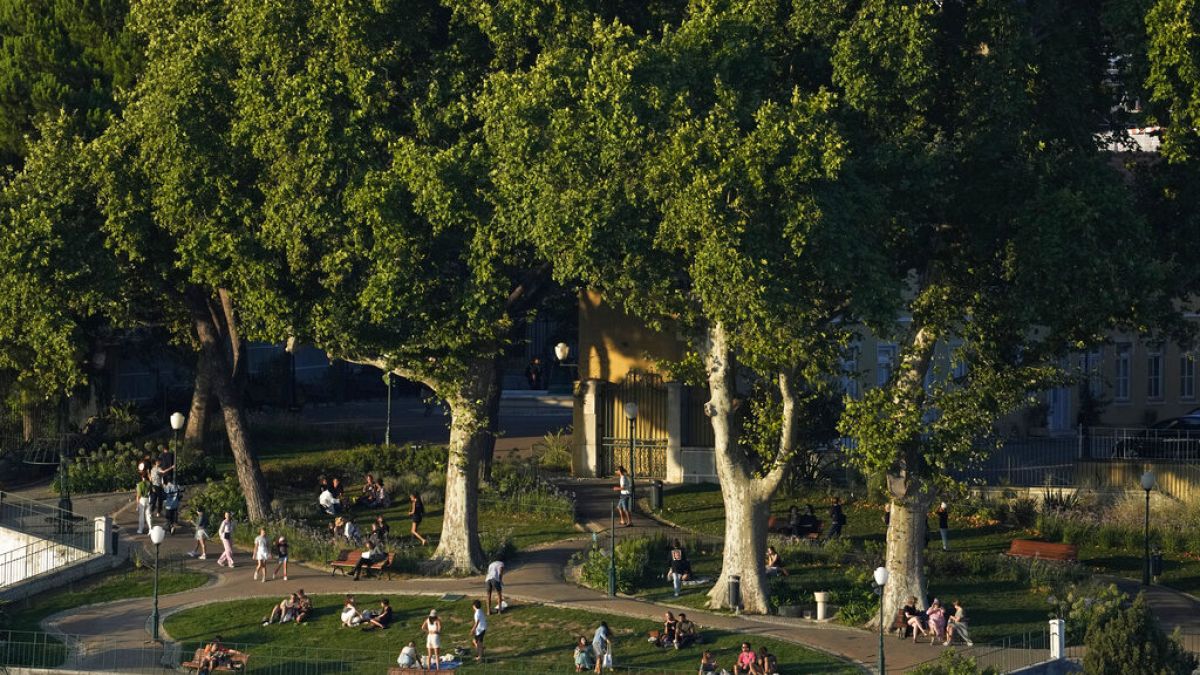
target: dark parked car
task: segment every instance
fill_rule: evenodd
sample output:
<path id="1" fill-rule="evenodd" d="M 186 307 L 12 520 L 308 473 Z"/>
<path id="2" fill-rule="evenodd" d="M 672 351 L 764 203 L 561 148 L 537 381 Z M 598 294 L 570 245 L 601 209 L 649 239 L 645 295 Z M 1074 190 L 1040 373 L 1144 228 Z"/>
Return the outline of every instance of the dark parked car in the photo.
<path id="1" fill-rule="evenodd" d="M 1200 414 L 1196 414 L 1162 420 L 1154 424 L 1150 428 L 1120 440 L 1115 445 L 1115 456 L 1119 458 L 1134 459 L 1162 459 L 1188 461 L 1200 461 Z"/>

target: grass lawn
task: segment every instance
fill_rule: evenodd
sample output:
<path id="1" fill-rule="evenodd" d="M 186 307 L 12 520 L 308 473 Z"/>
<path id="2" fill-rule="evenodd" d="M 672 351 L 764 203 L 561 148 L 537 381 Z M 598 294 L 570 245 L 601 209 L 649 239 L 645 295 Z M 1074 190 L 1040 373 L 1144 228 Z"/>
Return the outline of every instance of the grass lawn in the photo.
<path id="1" fill-rule="evenodd" d="M 972 617 L 972 636 L 978 640 L 988 640 L 1043 626 L 1050 609 L 1044 594 L 1014 582 L 965 576 L 929 579 L 931 596 L 947 602 L 956 597 L 963 601 Z M 781 549 L 791 576 L 772 580 L 774 590 L 779 596 L 797 598 L 802 606 L 816 606 L 811 594 L 816 591 L 829 591 L 851 595 L 861 594 L 869 585 L 858 566 L 790 559 L 787 549 Z M 777 499 L 771 508 L 774 515 L 785 517 L 789 506 L 812 504 L 819 518 L 827 524 L 829 520 L 828 509 L 833 495 L 842 496 L 847 523 L 842 535 L 856 551 L 881 551 L 883 544 L 884 524 L 881 508 L 838 492 L 815 491 L 810 493 Z M 719 487 L 707 485 L 687 485 L 664 494 L 664 518 L 699 534 L 714 537 L 723 537 L 724 513 Z M 957 552 L 999 554 L 1008 548 L 1011 538 L 1034 537 L 1037 533 L 1000 526 L 975 526 L 965 520 L 951 517 L 951 549 Z M 642 596 L 698 608 L 705 606 L 707 588 L 685 589 L 680 599 L 670 599 L 673 591 L 664 579 L 661 584 L 644 590 Z M 700 576 L 716 576 L 720 567 L 719 558 L 715 554 L 693 556 L 693 567 Z M 930 542 L 930 551 L 939 548 L 940 541 L 934 529 Z M 1085 546 L 1080 557 L 1088 565 Z"/>
<path id="2" fill-rule="evenodd" d="M 284 624 L 261 627 L 261 618 L 270 608 L 270 602 L 247 600 L 220 603 L 189 609 L 166 618 L 165 626 L 172 638 L 183 643 L 186 655 L 217 633 L 228 643 L 245 643 L 251 672 L 300 672 L 379 673 L 392 664 L 403 645 L 412 639 L 423 656 L 425 643 L 419 626 L 431 608 L 436 608 L 444 624 L 442 648 L 469 647 L 470 605 L 468 600 L 446 601 L 430 598 L 390 596 L 397 620 L 389 630 L 368 632 L 342 628 L 338 619 L 344 596 L 314 596 L 314 619 L 307 625 Z M 666 671 L 695 672 L 701 651 L 695 647 L 678 651 L 658 649 L 645 641 L 646 632 L 658 625 L 647 621 L 603 616 L 536 605 L 521 605 L 489 618 L 487 638 L 488 663 L 478 666 L 469 660 L 465 670 L 476 672 L 573 672 L 572 642 L 581 634 L 590 639 L 600 619 L 606 620 L 615 632 L 616 666 Z M 764 644 L 779 656 L 781 673 L 857 673 L 849 664 L 796 645 L 768 640 Z M 720 666 L 728 668 L 742 636 L 716 631 L 703 631 L 709 649 L 713 649 Z M 359 608 L 377 607 L 377 597 L 357 596 Z"/>

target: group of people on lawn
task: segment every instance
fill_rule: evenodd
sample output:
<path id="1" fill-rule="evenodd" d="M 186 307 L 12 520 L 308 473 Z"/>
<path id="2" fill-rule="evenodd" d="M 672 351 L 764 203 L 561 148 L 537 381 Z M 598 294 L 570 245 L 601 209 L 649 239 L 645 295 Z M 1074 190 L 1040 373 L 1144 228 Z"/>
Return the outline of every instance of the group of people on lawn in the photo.
<path id="1" fill-rule="evenodd" d="M 317 506 L 320 511 L 334 518 L 329 528 L 335 538 L 344 538 L 357 546 L 361 541 L 361 533 L 350 514 L 351 507 L 366 508 L 385 508 L 391 505 L 392 501 L 381 480 L 377 479 L 371 474 L 367 474 L 360 495 L 351 502 L 347 501 L 343 482 L 338 478 L 327 479 L 324 475 L 319 478 Z M 427 545 L 427 539 L 418 531 L 425 514 L 425 506 L 418 492 L 409 494 L 410 509 L 407 515 L 412 522 L 410 533 L 423 545 Z M 377 516 L 373 532 L 377 532 L 378 526 L 387 527 L 381 516 Z M 386 544 L 386 531 L 381 541 Z"/>
<path id="2" fill-rule="evenodd" d="M 581 635 L 577 640 L 574 652 L 575 672 L 585 672 L 593 670 L 599 674 L 604 669 L 613 670 L 613 632 L 606 622 L 602 621 L 593 636 L 591 644 Z M 680 612 L 678 620 L 669 610 L 664 616 L 664 629 L 651 634 L 650 639 L 661 647 L 672 647 L 679 649 L 702 641 L 694 623 L 687 619 L 686 614 Z M 764 647 L 754 650 L 749 642 L 743 642 L 731 665 L 734 675 L 775 675 L 778 671 L 777 658 Z M 712 650 L 707 649 L 702 652 L 697 675 L 711 675 L 719 672 L 717 660 Z"/>

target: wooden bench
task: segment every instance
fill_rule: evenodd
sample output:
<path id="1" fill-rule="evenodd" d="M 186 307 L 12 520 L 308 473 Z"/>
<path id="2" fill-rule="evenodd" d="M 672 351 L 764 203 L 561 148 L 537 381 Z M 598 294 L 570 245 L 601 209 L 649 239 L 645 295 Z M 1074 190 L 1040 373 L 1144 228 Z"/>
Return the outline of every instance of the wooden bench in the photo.
<path id="1" fill-rule="evenodd" d="M 248 654 L 234 650 L 224 650 L 227 658 L 221 665 L 213 667 L 210 671 L 219 672 L 241 672 L 246 669 L 248 662 Z M 204 654 L 204 648 L 198 648 L 195 652 L 192 660 L 181 664 L 181 667 L 189 671 L 199 672 Z"/>
<path id="2" fill-rule="evenodd" d="M 361 559 L 361 551 L 344 550 L 340 552 L 337 559 L 329 562 L 332 577 L 339 570 L 348 575 Z M 367 571 L 374 571 L 380 574 L 386 573 L 390 581 L 392 576 L 391 570 L 394 559 L 394 553 L 388 553 L 385 558 L 362 568 Z"/>
<path id="3" fill-rule="evenodd" d="M 1067 562 L 1077 562 L 1078 547 L 1077 545 L 1014 539 L 1011 543 L 1007 555 L 1014 557 L 1020 557 Z"/>

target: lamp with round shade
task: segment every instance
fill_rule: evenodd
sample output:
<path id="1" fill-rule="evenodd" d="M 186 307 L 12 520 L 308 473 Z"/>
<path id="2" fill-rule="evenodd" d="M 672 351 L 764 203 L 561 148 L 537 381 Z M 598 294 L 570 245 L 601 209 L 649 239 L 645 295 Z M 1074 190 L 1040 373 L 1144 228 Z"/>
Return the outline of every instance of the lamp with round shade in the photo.
<path id="1" fill-rule="evenodd" d="M 1143 584 L 1148 586 L 1151 582 L 1150 540 L 1149 535 L 1150 494 L 1155 486 L 1156 478 L 1153 472 L 1148 470 L 1141 476 L 1141 485 L 1145 492 L 1145 510 L 1144 543 L 1143 580 Z"/>
<path id="2" fill-rule="evenodd" d="M 876 584 L 881 587 L 886 586 L 889 575 L 888 571 L 885 567 L 881 566 L 876 568 L 873 575 Z"/>
<path id="3" fill-rule="evenodd" d="M 159 628 L 160 620 L 158 600 L 159 564 L 159 546 L 164 540 L 166 535 L 166 531 L 162 526 L 156 525 L 150 528 L 149 534 L 151 542 L 155 545 L 154 579 L 153 590 L 153 611 L 151 619 L 152 623 L 152 638 L 155 642 L 159 642 Z"/>
<path id="4" fill-rule="evenodd" d="M 633 420 L 637 418 L 638 411 L 638 407 L 637 403 L 633 402 L 629 402 L 624 405 L 624 413 L 628 420 Z"/>
<path id="5" fill-rule="evenodd" d="M 564 362 L 570 356 L 570 348 L 565 342 L 561 342 L 555 345 L 554 350 L 555 355 L 559 362 Z"/>
<path id="6" fill-rule="evenodd" d="M 881 566 L 874 569 L 873 578 L 876 586 L 875 593 L 879 595 L 880 603 L 879 628 L 878 641 L 878 671 L 881 675 L 886 672 L 884 644 L 884 606 L 885 602 L 884 591 L 886 585 L 889 577 L 889 573 L 886 567 Z"/>
<path id="7" fill-rule="evenodd" d="M 160 544 L 165 540 L 166 530 L 162 526 L 156 525 L 150 529 L 149 535 L 152 543 L 156 545 Z"/>
<path id="8" fill-rule="evenodd" d="M 183 428 L 186 421 L 186 416 L 180 412 L 175 412 L 170 417 L 170 425 L 173 430 L 178 431 Z"/>
<path id="9" fill-rule="evenodd" d="M 1141 485 L 1144 490 L 1149 491 L 1155 487 L 1156 481 L 1155 474 L 1151 471 L 1146 471 L 1141 478 Z"/>

